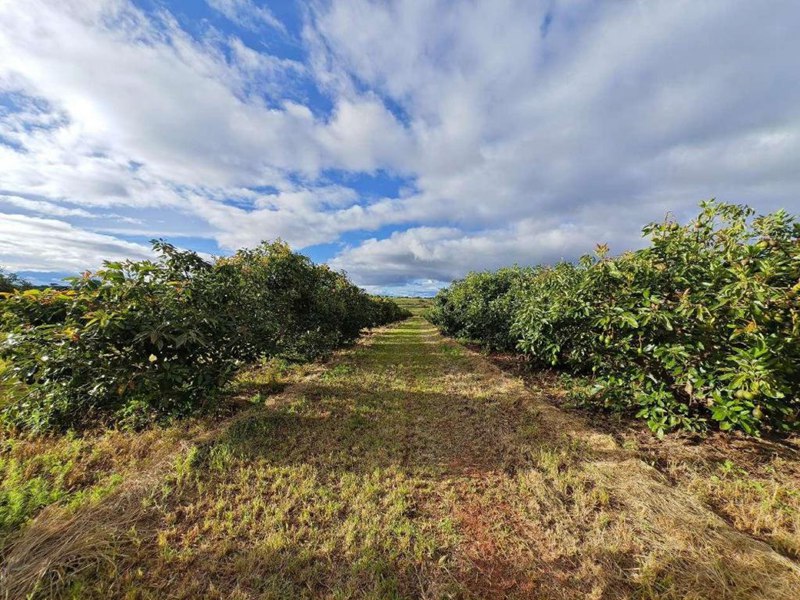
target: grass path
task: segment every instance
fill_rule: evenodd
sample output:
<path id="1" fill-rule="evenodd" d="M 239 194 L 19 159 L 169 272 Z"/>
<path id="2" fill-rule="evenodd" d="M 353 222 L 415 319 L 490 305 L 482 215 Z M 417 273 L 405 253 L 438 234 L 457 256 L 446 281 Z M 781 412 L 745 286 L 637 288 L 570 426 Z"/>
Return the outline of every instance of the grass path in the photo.
<path id="1" fill-rule="evenodd" d="M 326 366 L 312 369 L 282 392 L 239 417 L 219 435 L 193 446 L 143 496 L 146 509 L 136 523 L 130 524 L 116 554 L 71 578 L 63 593 L 78 598 L 717 598 L 796 598 L 800 577 L 798 566 L 763 543 L 736 531 L 694 498 L 674 488 L 657 473 L 611 439 L 543 401 L 520 380 L 501 371 L 484 358 L 440 336 L 430 324 L 418 316 L 374 334 Z"/>

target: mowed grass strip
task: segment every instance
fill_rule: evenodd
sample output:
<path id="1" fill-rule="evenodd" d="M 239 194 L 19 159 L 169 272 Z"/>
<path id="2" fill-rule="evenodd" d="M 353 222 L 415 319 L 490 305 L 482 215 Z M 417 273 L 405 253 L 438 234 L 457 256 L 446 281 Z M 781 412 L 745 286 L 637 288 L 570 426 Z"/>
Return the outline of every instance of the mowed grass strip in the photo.
<path id="1" fill-rule="evenodd" d="M 65 572 L 56 587 L 41 587 L 42 593 L 84 598 L 792 598 L 800 587 L 800 571 L 793 561 L 727 524 L 696 497 L 672 485 L 632 451 L 553 406 L 481 356 L 441 336 L 420 315 L 378 331 L 325 366 L 306 369 L 280 394 L 263 398 L 216 434 L 175 456 L 172 466 L 141 494 L 142 516 L 129 524 L 114 551 L 76 573 Z"/>

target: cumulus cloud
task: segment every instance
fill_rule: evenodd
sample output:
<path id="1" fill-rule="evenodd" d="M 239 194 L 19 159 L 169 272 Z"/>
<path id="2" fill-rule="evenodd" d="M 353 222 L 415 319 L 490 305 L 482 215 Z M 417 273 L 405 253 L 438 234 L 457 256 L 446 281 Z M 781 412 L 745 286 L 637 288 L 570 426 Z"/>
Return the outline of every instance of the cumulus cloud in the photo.
<path id="1" fill-rule="evenodd" d="M 35 271 L 50 272 L 67 270 L 76 272 L 99 267 L 104 260 L 118 260 L 128 258 L 141 259 L 152 258 L 152 253 L 147 246 L 123 241 L 110 236 L 79 229 L 62 221 L 14 214 L 0 213 L 0 252 L 3 267 L 13 271 Z"/>
<path id="2" fill-rule="evenodd" d="M 705 155 L 706 177 L 699 182 L 681 167 L 697 168 L 675 160 L 677 149 L 690 152 L 713 144 L 735 147 L 752 182 L 761 182 L 775 157 L 750 142 L 754 137 L 797 136 L 800 80 L 792 76 L 794 36 L 785 13 L 748 2 L 704 2 L 592 3 L 530 3 L 522 2 L 436 3 L 398 2 L 377 4 L 365 1 L 328 4 L 318 15 L 319 34 L 354 75 L 393 98 L 415 117 L 414 128 L 423 141 L 415 162 L 419 187 L 438 199 L 461 222 L 480 225 L 528 215 L 537 208 L 567 212 L 579 207 L 621 199 L 648 201 L 651 193 L 673 187 L 695 195 L 679 202 L 696 202 L 729 176 L 727 153 Z M 786 202 L 798 187 L 798 173 L 780 172 L 787 191 L 777 202 Z M 800 10 L 783 1 L 781 8 L 800 17 Z M 550 24 L 546 37 L 539 32 L 548 15 Z"/>
<path id="3" fill-rule="evenodd" d="M 800 79 L 796 75 L 798 5 L 792 0 L 759 3 L 741 0 L 619 2 L 492 0 L 469 2 L 318 0 L 297 14 L 292 31 L 303 30 L 289 54 L 269 53 L 252 39 L 286 38 L 289 30 L 264 4 L 249 0 L 208 0 L 208 5 L 240 28 L 222 31 L 198 24 L 191 32 L 164 7 L 149 13 L 125 0 L 75 1 L 35 0 L 0 4 L 0 108 L 0 205 L 7 211 L 48 217 L 102 239 L 79 237 L 105 249 L 111 234 L 187 231 L 188 223 L 227 250 L 280 236 L 300 248 L 340 241 L 353 231 L 366 241 L 345 247 L 329 261 L 372 288 L 425 289 L 475 268 L 572 258 L 605 241 L 618 251 L 637 245 L 640 226 L 669 212 L 688 217 L 698 201 L 710 197 L 751 204 L 761 211 L 800 208 Z M 358 177 L 364 174 L 403 180 L 403 192 L 370 192 Z M 6 244 L 1 255 L 10 264 L 39 263 Z M 143 221 L 108 223 L 109 210 Z M 75 268 L 73 259 L 44 261 L 53 268 Z M 89 263 L 99 254 L 80 245 Z"/>
<path id="4" fill-rule="evenodd" d="M 602 225 L 578 226 L 546 220 L 526 219 L 507 227 L 468 232 L 452 227 L 416 227 L 394 233 L 385 239 L 369 239 L 357 246 L 345 249 L 331 261 L 331 265 L 345 270 L 362 284 L 377 286 L 402 286 L 413 280 L 440 282 L 446 282 L 462 276 L 470 270 L 485 270 L 513 264 L 548 263 L 574 259 L 593 250 L 596 243 L 614 237 L 614 243 L 621 249 L 635 248 L 641 244 L 641 239 L 635 233 L 619 238 L 614 228 Z"/>
<path id="5" fill-rule="evenodd" d="M 800 17 L 798 5 L 783 1 L 769 7 L 748 2 L 536 3 L 507 1 L 470 3 L 374 2 L 364 1 L 326 3 L 318 7 L 315 32 L 325 40 L 315 46 L 337 57 L 316 64 L 347 65 L 337 72 L 358 79 L 400 105 L 412 120 L 412 128 L 420 141 L 413 166 L 421 193 L 407 202 L 409 210 L 426 206 L 429 220 L 457 226 L 459 230 L 413 230 L 342 252 L 334 262 L 369 280 L 401 285 L 417 270 L 445 280 L 471 269 L 517 261 L 550 261 L 554 256 L 545 242 L 555 233 L 569 246 L 568 257 L 590 250 L 594 241 L 609 241 L 619 250 L 636 242 L 640 226 L 671 211 L 685 217 L 701 199 L 716 196 L 725 200 L 750 203 L 762 210 L 799 207 L 800 173 L 793 167 L 800 158 L 800 80 L 793 76 L 795 51 L 800 49 L 787 16 Z M 510 221 L 547 221 L 549 229 L 535 231 L 533 240 L 502 227 Z M 445 237 L 421 240 L 424 231 L 449 231 Z M 593 239 L 599 222 L 605 235 Z"/>
<path id="6" fill-rule="evenodd" d="M 5 205 L 44 215 L 64 217 L 76 217 L 93 218 L 95 215 L 87 210 L 60 205 L 49 201 L 32 199 L 11 195 L 0 194 L 0 205 Z"/>
<path id="7" fill-rule="evenodd" d="M 215 237 L 228 248 L 279 235 L 303 243 L 307 239 L 293 235 L 295 215 L 308 222 L 325 221 L 310 205 L 281 206 L 267 214 L 238 211 L 224 202 L 243 188 L 288 187 L 293 177 L 314 180 L 322 169 L 339 168 L 367 171 L 388 166 L 407 145 L 403 128 L 382 105 L 369 96 L 337 99 L 329 120 L 288 98 L 293 92 L 284 85 L 292 76 L 303 77 L 302 64 L 253 50 L 233 35 L 220 43 L 216 35 L 197 40 L 181 29 L 168 12 L 148 16 L 126 1 L 106 0 L 95 3 L 32 1 L 24 6 L 9 2 L 0 6 L 0 85 L 16 109 L 0 111 L 0 166 L 5 174 L 1 189 L 18 198 L 34 196 L 55 205 L 62 199 L 90 207 L 118 206 L 183 211 L 214 225 L 223 216 Z M 240 220 L 266 224 L 262 231 L 236 237 Z M 216 7 L 246 12 L 252 8 L 248 3 L 221 3 Z M 50 211 L 51 216 L 87 216 L 76 208 L 68 215 L 63 208 Z M 312 239 L 331 242 L 340 229 L 328 227 L 329 235 Z M 385 136 L 369 135 L 368 126 L 380 127 Z M 165 226 L 154 222 L 154 236 Z M 35 209 L 29 200 L 24 208 Z"/>

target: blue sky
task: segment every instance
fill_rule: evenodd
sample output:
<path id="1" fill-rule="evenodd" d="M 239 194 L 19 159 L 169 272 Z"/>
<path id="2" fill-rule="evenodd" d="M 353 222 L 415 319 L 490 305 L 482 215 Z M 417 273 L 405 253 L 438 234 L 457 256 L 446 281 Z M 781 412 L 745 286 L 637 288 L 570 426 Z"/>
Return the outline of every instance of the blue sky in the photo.
<path id="1" fill-rule="evenodd" d="M 334 0 L 265 2 L 257 0 L 35 0 L 0 3 L 0 265 L 42 283 L 101 265 L 103 259 L 150 257 L 148 239 L 158 237 L 211 255 L 281 237 L 313 259 L 347 271 L 356 282 L 375 292 L 428 294 L 469 270 L 574 258 L 605 241 L 617 252 L 640 245 L 641 226 L 668 213 L 687 219 L 705 197 L 752 204 L 759 212 L 800 209 L 800 40 L 793 29 L 800 20 L 800 3 L 790 0 L 763 3 L 746 0 L 651 0 L 645 1 L 549 0 L 421 1 Z"/>

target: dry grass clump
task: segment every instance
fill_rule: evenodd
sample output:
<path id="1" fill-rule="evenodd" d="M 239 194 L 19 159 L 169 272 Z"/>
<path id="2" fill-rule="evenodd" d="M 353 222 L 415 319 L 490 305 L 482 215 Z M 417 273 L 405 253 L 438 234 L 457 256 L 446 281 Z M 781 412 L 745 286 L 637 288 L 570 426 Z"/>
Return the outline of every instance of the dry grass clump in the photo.
<path id="1" fill-rule="evenodd" d="M 136 485 L 127 485 L 93 505 L 84 505 L 75 510 L 55 505 L 45 508 L 20 537 L 7 548 L 0 572 L 0 593 L 5 599 L 26 598 L 35 595 L 42 597 L 56 597 L 68 580 L 77 576 L 83 571 L 104 562 L 111 566 L 118 558 L 118 544 L 128 528 L 134 525 L 141 517 L 144 511 L 141 495 L 154 481 L 139 480 Z"/>
<path id="2" fill-rule="evenodd" d="M 600 465 L 600 473 L 614 495 L 621 503 L 621 510 L 630 515 L 639 543 L 648 548 L 648 552 L 634 573 L 634 579 L 648 597 L 697 598 L 759 598 L 794 599 L 800 586 L 800 566 L 776 552 L 768 545 L 734 529 L 690 494 L 667 484 L 657 472 L 636 458 L 622 463 Z"/>
<path id="3" fill-rule="evenodd" d="M 677 437 L 658 445 L 629 434 L 623 442 L 636 449 L 638 455 L 658 468 L 672 484 L 690 494 L 717 513 L 736 529 L 764 541 L 777 551 L 794 560 L 800 559 L 800 454 L 796 440 L 757 440 L 716 435 L 701 441 Z"/>

